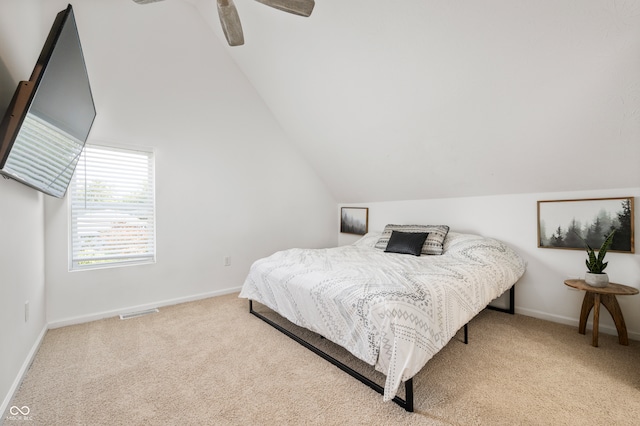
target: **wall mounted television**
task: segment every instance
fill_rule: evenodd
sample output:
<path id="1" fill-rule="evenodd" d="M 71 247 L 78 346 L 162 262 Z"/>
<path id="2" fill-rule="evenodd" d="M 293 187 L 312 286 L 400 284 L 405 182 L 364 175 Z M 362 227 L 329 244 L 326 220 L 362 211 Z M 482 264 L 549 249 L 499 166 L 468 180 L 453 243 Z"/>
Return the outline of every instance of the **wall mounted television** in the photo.
<path id="1" fill-rule="evenodd" d="M 54 197 L 63 198 L 87 139 L 96 113 L 81 45 L 72 6 L 69 4 L 66 9 L 58 13 L 29 80 L 20 82 L 0 125 L 0 174 Z"/>

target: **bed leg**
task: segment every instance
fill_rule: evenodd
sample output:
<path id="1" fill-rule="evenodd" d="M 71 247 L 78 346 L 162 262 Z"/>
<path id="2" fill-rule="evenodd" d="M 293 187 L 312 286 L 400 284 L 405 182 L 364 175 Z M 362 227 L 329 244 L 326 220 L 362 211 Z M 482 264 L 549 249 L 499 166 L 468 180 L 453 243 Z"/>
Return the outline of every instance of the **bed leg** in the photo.
<path id="1" fill-rule="evenodd" d="M 507 308 L 502 308 L 489 305 L 487 308 L 488 309 L 497 311 L 507 313 L 514 315 L 515 313 L 515 285 L 514 285 L 510 288 L 509 293 L 509 307 Z"/>
<path id="2" fill-rule="evenodd" d="M 515 285 L 510 288 L 509 300 L 510 298 L 510 304 L 508 312 L 509 314 L 514 315 L 515 313 Z"/>
<path id="3" fill-rule="evenodd" d="M 413 379 L 411 378 L 406 381 L 405 382 L 405 407 L 404 405 L 405 410 L 409 412 L 413 412 L 414 411 L 413 400 Z"/>
<path id="4" fill-rule="evenodd" d="M 464 343 L 467 344 L 468 344 L 468 323 L 464 325 Z"/>

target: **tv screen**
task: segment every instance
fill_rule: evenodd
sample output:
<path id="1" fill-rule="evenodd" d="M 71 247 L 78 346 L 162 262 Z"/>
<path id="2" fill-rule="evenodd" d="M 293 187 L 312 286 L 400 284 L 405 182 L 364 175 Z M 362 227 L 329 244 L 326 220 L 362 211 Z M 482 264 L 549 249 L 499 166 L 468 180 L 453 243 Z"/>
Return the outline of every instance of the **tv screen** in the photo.
<path id="1" fill-rule="evenodd" d="M 56 18 L 29 81 L 20 82 L 0 127 L 0 170 L 1 174 L 52 196 L 60 198 L 64 197 L 94 120 L 96 113 L 73 10 L 70 4 L 66 10 L 61 11 Z"/>

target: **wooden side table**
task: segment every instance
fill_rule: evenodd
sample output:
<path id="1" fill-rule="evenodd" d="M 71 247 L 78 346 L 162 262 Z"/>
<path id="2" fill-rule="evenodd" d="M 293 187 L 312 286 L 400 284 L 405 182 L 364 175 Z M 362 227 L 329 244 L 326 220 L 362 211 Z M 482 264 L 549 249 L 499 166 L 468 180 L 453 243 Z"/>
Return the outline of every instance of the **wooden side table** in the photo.
<path id="1" fill-rule="evenodd" d="M 626 326 L 616 295 L 632 295 L 640 293 L 638 289 L 624 285 L 615 283 L 609 283 L 605 288 L 593 287 L 587 284 L 584 280 L 578 279 L 570 279 L 564 281 L 565 285 L 581 290 L 586 291 L 582 306 L 580 317 L 579 330 L 579 334 L 586 334 L 586 323 L 592 307 L 594 311 L 593 326 L 592 345 L 598 347 L 599 310 L 601 302 L 610 313 L 616 326 L 620 344 L 625 345 L 629 345 Z"/>

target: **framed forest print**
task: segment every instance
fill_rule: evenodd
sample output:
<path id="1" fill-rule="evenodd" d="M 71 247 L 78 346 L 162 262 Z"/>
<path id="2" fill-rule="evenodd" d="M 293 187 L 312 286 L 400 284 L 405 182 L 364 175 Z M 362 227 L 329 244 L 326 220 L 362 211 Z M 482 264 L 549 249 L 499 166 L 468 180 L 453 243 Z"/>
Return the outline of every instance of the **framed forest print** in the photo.
<path id="1" fill-rule="evenodd" d="M 368 232 L 368 208 L 352 207 L 341 207 L 341 223 L 340 232 L 352 234 L 363 235 Z"/>
<path id="2" fill-rule="evenodd" d="M 634 253 L 634 197 L 629 197 L 614 198 L 538 201 L 538 247 L 543 248 L 570 249 L 585 249 L 584 240 L 593 248 L 597 250 L 602 244 L 607 235 L 615 230 L 612 246 L 608 251 Z"/>

